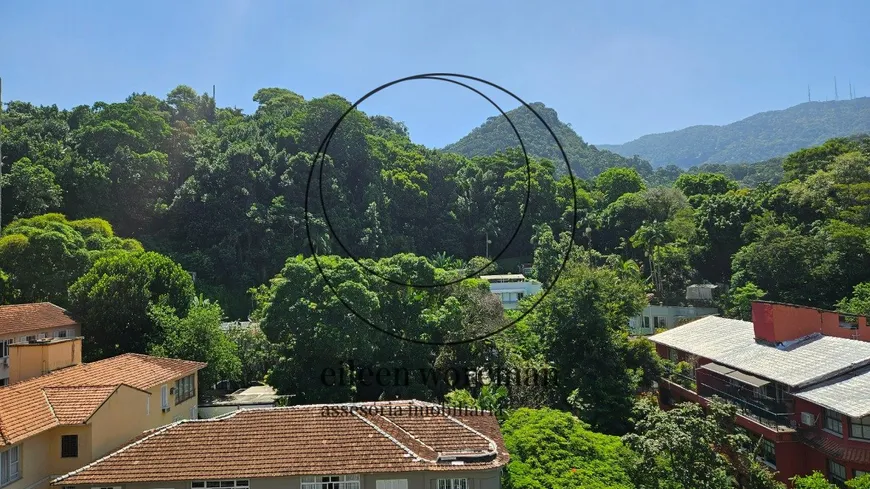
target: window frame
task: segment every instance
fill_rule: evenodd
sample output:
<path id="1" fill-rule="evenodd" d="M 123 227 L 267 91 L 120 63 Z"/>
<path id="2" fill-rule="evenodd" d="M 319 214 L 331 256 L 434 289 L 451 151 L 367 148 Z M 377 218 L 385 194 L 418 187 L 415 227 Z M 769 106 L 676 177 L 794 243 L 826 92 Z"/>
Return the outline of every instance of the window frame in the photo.
<path id="1" fill-rule="evenodd" d="M 0 488 L 18 481 L 22 478 L 21 467 L 21 445 L 16 445 L 0 452 Z M 14 464 L 15 469 L 12 468 Z"/>
<path id="2" fill-rule="evenodd" d="M 828 478 L 830 482 L 840 485 L 844 484 L 847 479 L 847 470 L 845 466 L 831 459 L 827 459 L 827 466 Z M 843 473 L 842 478 L 838 475 L 834 475 L 834 466 L 841 468 Z"/>
<path id="3" fill-rule="evenodd" d="M 61 443 L 60 441 L 61 455 L 60 453 L 61 458 L 79 458 L 79 439 L 78 434 L 68 434 L 66 435 L 61 435 Z M 66 450 L 74 448 L 74 455 Z M 72 444 L 74 440 L 74 447 Z"/>
<path id="4" fill-rule="evenodd" d="M 348 474 L 346 475 L 327 475 L 303 476 L 300 480 L 300 489 L 361 489 L 361 477 L 357 474 Z"/>
<path id="5" fill-rule="evenodd" d="M 861 418 L 857 418 L 849 417 L 849 438 L 852 439 L 866 441 L 870 441 L 870 416 L 866 416 Z M 860 435 L 855 435 L 855 427 L 859 427 Z"/>
<path id="6" fill-rule="evenodd" d="M 376 481 L 376 489 L 408 489 L 408 479 L 382 479 Z"/>
<path id="7" fill-rule="evenodd" d="M 218 480 L 198 480 L 190 482 L 190 488 L 193 489 L 215 488 L 215 489 L 219 488 L 250 489 L 250 479 L 220 479 Z"/>
<path id="8" fill-rule="evenodd" d="M 0 341 L 0 359 L 7 358 L 9 357 L 10 350 L 10 346 L 14 343 L 14 339 L 8 339 Z"/>
<path id="9" fill-rule="evenodd" d="M 823 429 L 829 432 L 841 435 L 843 435 L 843 430 L 842 415 L 835 411 L 823 407 Z M 837 425 L 837 429 L 833 427 Z M 831 426 L 828 425 L 830 421 Z"/>
<path id="10" fill-rule="evenodd" d="M 679 350 L 676 349 L 672 347 L 668 347 L 668 351 L 669 359 L 671 362 L 678 363 L 679 361 Z"/>
<path id="11" fill-rule="evenodd" d="M 450 478 L 446 479 L 437 479 L 436 489 L 469 489 L 468 480 L 467 478 Z"/>
<path id="12" fill-rule="evenodd" d="M 161 386 L 161 408 L 164 412 L 169 409 L 169 390 L 168 385 L 165 384 Z"/>
<path id="13" fill-rule="evenodd" d="M 764 463 L 775 469 L 776 467 L 776 445 L 773 441 L 766 439 L 768 438 L 760 437 L 759 444 L 760 451 L 758 458 Z"/>
<path id="14" fill-rule="evenodd" d="M 175 381 L 175 404 L 178 405 L 196 396 L 196 390 L 194 378 L 196 374 L 191 374 Z"/>

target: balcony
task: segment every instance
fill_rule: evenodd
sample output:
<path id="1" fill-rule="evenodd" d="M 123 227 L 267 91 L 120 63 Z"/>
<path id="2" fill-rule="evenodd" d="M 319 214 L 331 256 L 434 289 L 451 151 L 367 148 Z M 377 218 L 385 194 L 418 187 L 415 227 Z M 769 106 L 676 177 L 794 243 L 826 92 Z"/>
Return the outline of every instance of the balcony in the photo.
<path id="1" fill-rule="evenodd" d="M 666 373 L 663 380 L 671 392 L 679 395 L 681 399 L 700 403 L 706 406 L 712 397 L 716 397 L 735 406 L 739 417 L 745 418 L 749 422 L 761 425 L 773 431 L 780 432 L 795 432 L 791 425 L 792 410 L 789 402 L 782 402 L 757 394 L 754 390 L 727 384 L 723 387 L 716 387 L 708 383 L 704 382 L 705 378 L 700 381 L 695 377 L 690 375 L 682 369 L 673 369 Z"/>
<path id="2" fill-rule="evenodd" d="M 765 427 L 771 430 L 779 432 L 795 432 L 795 429 L 791 426 L 791 422 L 793 413 L 789 403 L 761 396 L 754 395 L 739 387 L 729 386 L 718 388 L 702 382 L 698 386 L 698 392 L 701 397 L 708 400 L 714 396 L 718 397 L 728 403 L 736 406 L 739 415 Z"/>

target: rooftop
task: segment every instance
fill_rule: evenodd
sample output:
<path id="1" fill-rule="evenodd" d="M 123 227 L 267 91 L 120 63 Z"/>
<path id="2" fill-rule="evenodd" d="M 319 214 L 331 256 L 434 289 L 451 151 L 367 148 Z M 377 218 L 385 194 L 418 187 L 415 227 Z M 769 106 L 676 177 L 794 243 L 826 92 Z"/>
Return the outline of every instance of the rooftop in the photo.
<path id="1" fill-rule="evenodd" d="M 820 406 L 833 410 L 851 417 L 862 417 L 870 415 L 870 368 L 863 368 L 794 394 L 796 397 L 806 400 Z"/>
<path id="2" fill-rule="evenodd" d="M 793 387 L 805 387 L 834 377 L 863 366 L 870 365 L 870 342 L 828 336 L 816 335 L 786 346 L 773 347 L 756 341 L 752 322 L 709 316 L 649 337 L 651 341 L 709 359 L 720 364 Z"/>
<path id="3" fill-rule="evenodd" d="M 0 306 L 0 337 L 33 331 L 76 325 L 77 324 L 68 311 L 49 302 L 8 305 Z"/>
<path id="4" fill-rule="evenodd" d="M 134 389 L 145 390 L 180 377 L 194 373 L 204 367 L 204 363 L 134 354 L 125 354 L 95 362 L 66 367 L 47 374 L 0 388 L 0 443 L 12 444 L 56 426 L 70 424 L 83 424 L 117 388 L 124 385 Z"/>
<path id="5" fill-rule="evenodd" d="M 419 401 L 392 401 L 360 404 L 316 405 L 240 410 L 221 417 L 204 420 L 185 420 L 151 431 L 119 450 L 80 469 L 53 480 L 54 485 L 123 483 L 231 478 L 258 478 L 324 474 L 388 473 L 392 472 L 485 470 L 500 467 L 507 463 L 508 457 L 496 418 L 491 413 L 458 413 L 443 410 L 440 406 Z"/>

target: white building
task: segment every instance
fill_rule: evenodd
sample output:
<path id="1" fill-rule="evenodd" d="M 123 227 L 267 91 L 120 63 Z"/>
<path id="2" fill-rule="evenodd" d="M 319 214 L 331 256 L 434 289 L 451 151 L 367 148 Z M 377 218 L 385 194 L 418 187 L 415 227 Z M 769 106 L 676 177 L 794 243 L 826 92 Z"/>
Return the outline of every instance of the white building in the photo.
<path id="1" fill-rule="evenodd" d="M 715 315 L 719 313 L 718 309 L 712 307 L 674 306 L 648 305 L 642 312 L 642 314 L 629 320 L 629 330 L 632 335 L 650 335 L 654 333 L 656 329 L 663 328 L 669 329 L 691 320 L 711 315 Z"/>
<path id="2" fill-rule="evenodd" d="M 489 282 L 491 292 L 499 297 L 505 309 L 516 309 L 519 301 L 542 290 L 542 284 L 535 280 L 526 278 L 523 274 L 505 274 L 503 275 L 482 275 L 480 278 Z"/>

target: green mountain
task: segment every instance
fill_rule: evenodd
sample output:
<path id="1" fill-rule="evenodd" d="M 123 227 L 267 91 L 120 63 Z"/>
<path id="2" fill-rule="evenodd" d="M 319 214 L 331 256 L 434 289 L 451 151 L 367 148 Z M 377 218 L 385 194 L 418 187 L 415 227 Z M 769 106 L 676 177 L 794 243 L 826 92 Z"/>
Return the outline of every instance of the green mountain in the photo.
<path id="1" fill-rule="evenodd" d="M 649 162 L 637 157 L 624 157 L 609 151 L 603 151 L 587 143 L 567 124 L 560 121 L 555 110 L 547 107 L 543 103 L 537 102 L 531 105 L 553 130 L 562 145 L 576 175 L 583 178 L 590 178 L 611 167 L 633 167 L 643 176 L 652 175 L 652 167 Z M 444 151 L 458 153 L 469 157 L 490 155 L 509 148 L 520 146 L 515 133 L 503 115 L 490 118 L 484 123 L 456 142 L 445 147 Z M 546 158 L 556 161 L 558 169 L 563 159 L 558 147 L 547 129 L 533 113 L 523 106 L 506 113 L 516 127 L 530 156 Z M 560 171 L 565 172 L 563 164 Z"/>
<path id="2" fill-rule="evenodd" d="M 822 102 L 808 102 L 783 110 L 763 112 L 725 126 L 704 125 L 694 126 L 673 132 L 647 135 L 620 145 L 599 145 L 599 148 L 609 150 L 624 156 L 638 156 L 648 160 L 656 167 L 672 164 L 685 168 L 706 163 L 734 163 L 760 161 L 785 155 L 802 148 L 817 146 L 832 138 L 849 136 L 870 131 L 870 96 L 850 100 Z"/>

